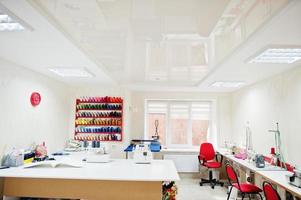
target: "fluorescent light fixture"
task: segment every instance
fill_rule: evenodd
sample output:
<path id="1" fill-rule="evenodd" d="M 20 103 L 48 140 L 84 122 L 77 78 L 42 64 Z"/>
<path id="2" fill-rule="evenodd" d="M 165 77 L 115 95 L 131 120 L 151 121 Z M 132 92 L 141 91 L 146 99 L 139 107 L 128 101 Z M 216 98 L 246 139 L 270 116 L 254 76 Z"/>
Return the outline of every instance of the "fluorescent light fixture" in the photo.
<path id="1" fill-rule="evenodd" d="M 8 15 L 3 13 L 0 13 L 0 31 L 21 31 L 25 29 L 24 26 L 23 26 Z"/>
<path id="2" fill-rule="evenodd" d="M 301 59 L 301 47 L 297 48 L 285 48 L 281 47 L 283 48 L 269 48 L 265 50 L 261 53 L 248 61 L 250 63 L 271 63 L 284 64 L 288 64 L 293 63 Z"/>
<path id="3" fill-rule="evenodd" d="M 211 87 L 222 88 L 236 88 L 240 87 L 246 83 L 239 81 L 218 81 L 213 83 L 212 82 Z"/>
<path id="4" fill-rule="evenodd" d="M 75 77 L 82 78 L 93 77 L 93 74 L 87 71 L 86 69 L 82 68 L 61 68 L 57 67 L 59 68 L 49 68 L 50 71 L 62 77 Z"/>
<path id="5" fill-rule="evenodd" d="M 1 14 L 0 12 L 0 22 L 7 21 L 9 18 L 9 16 L 5 14 Z"/>
<path id="6" fill-rule="evenodd" d="M 191 34 L 163 34 L 163 39 L 168 40 L 200 40 L 205 38 L 202 37 L 198 34 L 193 33 Z"/>

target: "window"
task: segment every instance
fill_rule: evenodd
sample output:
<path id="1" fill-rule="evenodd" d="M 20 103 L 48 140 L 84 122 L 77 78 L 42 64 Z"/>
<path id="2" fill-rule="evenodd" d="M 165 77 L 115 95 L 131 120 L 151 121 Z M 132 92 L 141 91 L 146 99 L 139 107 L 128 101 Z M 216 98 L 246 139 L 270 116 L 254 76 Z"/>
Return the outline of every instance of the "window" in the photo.
<path id="1" fill-rule="evenodd" d="M 184 147 L 199 146 L 202 142 L 206 142 L 208 137 L 211 133 L 212 119 L 212 101 L 187 101 L 165 100 L 146 100 L 146 110 L 145 121 L 146 135 L 147 139 L 151 139 L 154 134 L 155 136 L 156 129 L 155 122 L 158 121 L 159 123 L 157 130 L 159 135 L 161 144 L 168 147 Z"/>

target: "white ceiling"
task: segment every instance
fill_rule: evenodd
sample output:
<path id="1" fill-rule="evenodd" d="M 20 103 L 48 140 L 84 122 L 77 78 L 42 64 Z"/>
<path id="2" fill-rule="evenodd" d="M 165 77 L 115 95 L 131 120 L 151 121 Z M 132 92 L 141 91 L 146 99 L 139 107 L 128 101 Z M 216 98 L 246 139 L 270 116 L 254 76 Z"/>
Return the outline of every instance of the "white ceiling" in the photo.
<path id="1" fill-rule="evenodd" d="M 301 45 L 301 33 L 299 20 L 301 16 L 301 1 L 295 0 L 263 1 L 251 0 L 115 0 L 0 0 L 3 5 L 33 28 L 33 31 L 15 32 L 0 32 L 0 57 L 60 80 L 73 84 L 90 83 L 111 85 L 116 83 L 136 90 L 210 91 L 231 91 L 227 89 L 217 89 L 208 86 L 215 81 L 244 81 L 247 85 L 293 67 L 298 64 L 285 65 L 257 64 L 246 64 L 246 60 L 267 45 Z M 46 69 L 53 67 L 85 67 L 96 76 L 91 79 L 62 79 L 51 73 Z M 199 39 L 187 39 L 167 40 L 169 34 L 198 34 Z"/>
<path id="2" fill-rule="evenodd" d="M 111 1 L 101 0 L 92 0 L 88 1 L 78 0 L 62 0 L 58 1 L 48 0 L 31 0 L 30 2 L 37 8 L 63 32 L 81 48 L 96 63 L 103 67 L 102 69 L 109 72 L 111 76 L 121 84 L 126 85 L 144 84 L 174 86 L 194 86 L 208 71 L 208 57 L 207 53 L 208 41 L 209 36 L 223 12 L 229 0 L 163 0 L 115 0 Z M 164 37 L 169 34 L 199 34 L 202 40 L 180 41 L 168 40 Z"/>
<path id="3" fill-rule="evenodd" d="M 285 71 L 297 66 L 301 68 L 301 63 L 300 61 L 290 64 L 272 64 L 248 63 L 249 58 L 259 53 L 264 49 L 270 46 L 289 46 L 301 48 L 301 20 L 301 0 L 296 0 L 292 1 L 271 20 L 267 23 L 247 40 L 243 45 L 236 49 L 234 53 L 221 63 L 207 75 L 200 83 L 200 89 L 206 91 L 224 91 L 224 89 L 208 88 L 208 86 L 217 80 L 228 81 L 242 81 L 246 82 L 246 85 L 252 84 L 258 81 Z"/>
<path id="4" fill-rule="evenodd" d="M 32 27 L 32 31 L 27 29 L 21 32 L 0 32 L 0 58 L 11 61 L 17 64 L 28 68 L 59 80 L 71 83 L 75 83 L 79 81 L 83 82 L 98 83 L 109 85 L 116 83 L 110 76 L 106 74 L 78 48 L 61 34 L 61 32 L 54 27 L 31 6 L 26 1 L 10 0 L 3 1 L 1 0 L 0 3 L 10 10 L 13 13 Z M 63 78 L 59 77 L 49 71 L 48 68 L 53 68 L 56 67 L 84 67 L 92 71 L 95 77 L 88 79 Z"/>

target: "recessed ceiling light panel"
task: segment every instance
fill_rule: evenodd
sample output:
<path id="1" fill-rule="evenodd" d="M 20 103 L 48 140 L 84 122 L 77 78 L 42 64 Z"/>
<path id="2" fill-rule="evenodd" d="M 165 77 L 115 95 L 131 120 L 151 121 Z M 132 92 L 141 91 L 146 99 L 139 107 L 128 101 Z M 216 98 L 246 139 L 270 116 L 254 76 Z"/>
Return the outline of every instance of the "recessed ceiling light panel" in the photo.
<path id="1" fill-rule="evenodd" d="M 301 59 L 301 47 L 299 48 L 269 48 L 265 50 L 261 53 L 250 60 L 249 59 L 249 63 L 271 63 L 288 64 L 293 63 Z"/>
<path id="2" fill-rule="evenodd" d="M 50 71 L 62 77 L 71 77 L 84 78 L 93 77 L 93 74 L 89 72 L 84 68 L 63 68 L 57 67 L 59 68 L 49 68 Z"/>
<path id="3" fill-rule="evenodd" d="M 21 31 L 25 29 L 21 24 L 16 21 L 10 16 L 6 14 L 0 12 L 0 31 Z"/>
<path id="4" fill-rule="evenodd" d="M 212 82 L 211 87 L 222 88 L 236 88 L 240 87 L 246 83 L 239 81 L 218 81 L 213 83 Z"/>
<path id="5" fill-rule="evenodd" d="M 191 34 L 163 34 L 163 39 L 168 40 L 200 40 L 205 39 L 198 34 L 194 33 Z"/>

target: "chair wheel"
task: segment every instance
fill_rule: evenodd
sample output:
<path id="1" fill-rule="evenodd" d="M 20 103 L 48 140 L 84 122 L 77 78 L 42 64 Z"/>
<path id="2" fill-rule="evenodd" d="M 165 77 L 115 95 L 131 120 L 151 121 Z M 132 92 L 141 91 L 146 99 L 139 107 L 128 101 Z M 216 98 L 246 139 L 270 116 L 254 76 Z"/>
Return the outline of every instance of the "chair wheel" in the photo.
<path id="1" fill-rule="evenodd" d="M 203 186 L 203 183 L 200 182 L 199 185 L 202 186 Z"/>
<path id="2" fill-rule="evenodd" d="M 214 189 L 214 186 L 212 184 L 211 188 Z"/>
<path id="3" fill-rule="evenodd" d="M 224 185 L 224 183 L 221 183 L 221 187 L 225 186 Z"/>

